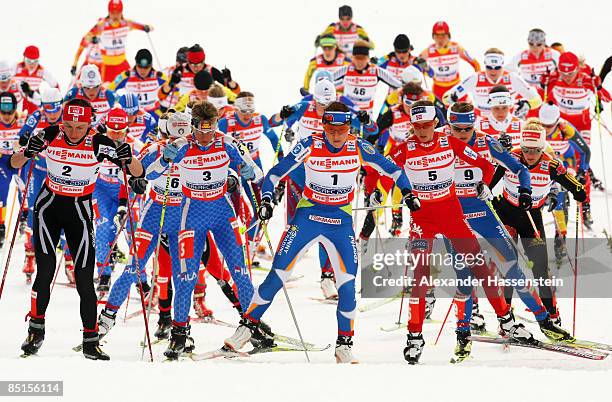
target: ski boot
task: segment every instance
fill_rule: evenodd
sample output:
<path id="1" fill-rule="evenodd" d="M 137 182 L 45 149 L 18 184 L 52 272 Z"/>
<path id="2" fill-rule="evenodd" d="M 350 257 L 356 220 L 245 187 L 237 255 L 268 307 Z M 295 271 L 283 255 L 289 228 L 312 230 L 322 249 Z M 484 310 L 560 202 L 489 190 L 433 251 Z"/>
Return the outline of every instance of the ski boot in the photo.
<path id="1" fill-rule="evenodd" d="M 197 285 L 194 292 L 193 301 L 194 309 L 198 318 L 205 319 L 213 319 L 213 311 L 206 307 L 205 297 L 206 293 L 205 290 L 206 286 Z"/>
<path id="2" fill-rule="evenodd" d="M 434 293 L 434 289 L 432 288 L 426 293 L 425 300 L 425 319 L 427 320 L 431 319 L 431 317 L 436 302 L 436 298 Z"/>
<path id="3" fill-rule="evenodd" d="M 474 303 L 472 309 L 472 314 L 470 320 L 470 329 L 475 331 L 482 332 L 486 331 L 486 323 L 483 315 L 479 311 L 479 307 L 478 303 Z"/>
<path id="4" fill-rule="evenodd" d="M 93 360 L 101 360 L 106 361 L 111 359 L 100 347 L 99 342 L 100 338 L 97 332 L 84 332 L 83 335 L 82 351 L 85 358 Z"/>
<path id="5" fill-rule="evenodd" d="M 185 352 L 188 334 L 190 329 L 189 325 L 184 326 L 172 325 L 170 343 L 164 354 L 169 360 L 177 360 L 181 353 Z"/>
<path id="6" fill-rule="evenodd" d="M 334 300 L 338 299 L 338 293 L 335 285 L 334 276 L 332 271 L 328 271 L 326 272 L 322 272 L 321 277 L 320 285 L 324 298 L 330 300 Z"/>
<path id="7" fill-rule="evenodd" d="M 154 334 L 155 337 L 160 340 L 163 339 L 169 339 L 172 326 L 172 321 L 170 312 L 160 312 L 159 319 L 158 318 L 157 328 Z"/>
<path id="8" fill-rule="evenodd" d="M 104 295 L 109 292 L 110 287 L 111 277 L 110 275 L 100 275 L 98 284 L 96 290 L 101 298 Z"/>
<path id="9" fill-rule="evenodd" d="M 392 237 L 398 237 L 402 234 L 401 233 L 403 222 L 402 211 L 398 211 L 393 211 L 392 214 L 392 222 L 391 227 L 389 231 Z"/>
<path id="10" fill-rule="evenodd" d="M 23 273 L 25 273 L 27 283 L 31 283 L 32 279 L 32 275 L 34 274 L 35 270 L 35 255 L 33 250 L 26 250 L 25 257 L 25 261 L 23 269 Z"/>
<path id="11" fill-rule="evenodd" d="M 588 174 L 590 175 L 591 183 L 592 187 L 598 190 L 603 192 L 605 189 L 602 182 L 597 178 L 595 176 L 591 168 L 588 169 Z"/>
<path id="12" fill-rule="evenodd" d="M 114 327 L 116 319 L 116 311 L 108 310 L 105 307 L 101 312 L 98 318 L 98 324 L 99 338 L 100 340 Z"/>
<path id="13" fill-rule="evenodd" d="M 545 336 L 552 341 L 567 341 L 571 342 L 575 340 L 570 333 L 558 325 L 554 323 L 550 317 L 548 317 L 538 322 L 540 329 Z"/>
<path id="14" fill-rule="evenodd" d="M 4 223 L 1 223 L 0 226 L 0 249 L 2 248 L 5 240 L 6 232 L 6 228 Z"/>
<path id="15" fill-rule="evenodd" d="M 499 330 L 499 334 L 503 337 L 511 339 L 516 341 L 520 343 L 533 343 L 535 340 L 533 336 L 526 328 L 522 323 L 516 323 L 512 308 L 506 315 L 497 317 L 500 325 Z"/>
<path id="16" fill-rule="evenodd" d="M 65 274 L 67 279 L 69 283 L 74 284 L 75 280 L 74 265 L 72 257 L 66 255 L 65 258 L 64 262 Z"/>
<path id="17" fill-rule="evenodd" d="M 252 334 L 250 341 L 252 345 L 256 348 L 264 349 L 269 348 L 276 346 L 274 340 L 274 334 L 268 324 L 260 320 L 256 328 Z"/>
<path id="18" fill-rule="evenodd" d="M 30 318 L 29 323 L 28 331 L 28 335 L 21 347 L 24 357 L 31 355 L 36 354 L 42 345 L 44 340 L 45 332 L 45 322 L 44 318 Z"/>
<path id="19" fill-rule="evenodd" d="M 18 229 L 19 231 L 19 235 L 22 236 L 25 234 L 27 228 L 27 224 L 29 209 L 25 209 L 21 211 L 19 219 L 19 224 Z"/>
<path id="20" fill-rule="evenodd" d="M 421 356 L 425 343 L 421 332 L 416 333 L 410 332 L 407 335 L 407 345 L 403 352 L 405 360 L 410 364 L 413 365 L 417 364 Z"/>
<path id="21" fill-rule="evenodd" d="M 217 282 L 220 287 L 223 293 L 233 306 L 238 312 L 241 317 L 242 315 L 242 309 L 233 287 L 229 283 L 221 279 Z"/>
<path id="22" fill-rule="evenodd" d="M 586 228 L 590 230 L 591 230 L 593 223 L 593 219 L 591 214 L 590 203 L 584 202 L 582 204 L 582 216 L 583 222 Z"/>
<path id="23" fill-rule="evenodd" d="M 555 233 L 554 244 L 554 251 L 557 267 L 558 267 L 562 264 L 563 258 L 567 255 L 566 250 L 566 236 L 559 233 Z"/>
<path id="24" fill-rule="evenodd" d="M 456 357 L 455 362 L 460 362 L 466 359 L 471 354 L 472 341 L 468 339 L 471 334 L 469 330 L 465 331 L 456 330 L 457 341 L 454 353 Z"/>
<path id="25" fill-rule="evenodd" d="M 354 357 L 351 350 L 353 345 L 352 337 L 339 335 L 336 342 L 335 353 L 336 363 L 341 364 L 357 364 L 358 362 Z"/>
<path id="26" fill-rule="evenodd" d="M 119 263 L 126 264 L 127 262 L 127 258 L 125 253 L 119 249 L 118 245 L 115 242 L 111 256 L 112 263 L 111 265 L 114 270 L 115 263 Z"/>
<path id="27" fill-rule="evenodd" d="M 367 237 L 362 234 L 361 233 L 358 239 L 358 247 L 363 255 L 367 254 L 368 249 L 369 237 Z"/>
<path id="28" fill-rule="evenodd" d="M 549 311 L 550 317 L 551 321 L 552 319 L 553 324 L 560 327 L 562 325 L 561 322 L 561 318 L 558 309 L 556 309 L 557 310 L 553 313 L 550 313 Z"/>
<path id="29" fill-rule="evenodd" d="M 233 335 L 223 341 L 225 345 L 232 350 L 236 351 L 242 348 L 253 337 L 253 333 L 257 330 L 258 324 L 249 320 L 247 318 L 243 318 L 240 320 L 240 324 Z"/>

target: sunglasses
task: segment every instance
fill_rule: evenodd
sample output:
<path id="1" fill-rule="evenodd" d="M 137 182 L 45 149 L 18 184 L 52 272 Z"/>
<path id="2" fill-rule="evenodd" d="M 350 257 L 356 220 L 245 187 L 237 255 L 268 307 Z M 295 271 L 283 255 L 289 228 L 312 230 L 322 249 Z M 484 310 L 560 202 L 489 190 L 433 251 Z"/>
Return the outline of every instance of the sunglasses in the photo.
<path id="1" fill-rule="evenodd" d="M 210 133 L 215 131 L 217 127 L 217 122 L 215 121 L 202 121 L 198 123 L 200 124 L 193 124 L 193 129 L 198 132 L 201 133 L 205 134 Z"/>
<path id="2" fill-rule="evenodd" d="M 92 90 L 100 88 L 100 85 L 95 85 L 97 86 L 83 86 L 82 88 L 86 90 Z"/>
<path id="3" fill-rule="evenodd" d="M 433 127 L 435 123 L 434 121 L 428 121 L 426 122 L 413 122 L 411 123 L 414 128 L 419 129 L 425 129 Z"/>
<path id="4" fill-rule="evenodd" d="M 30 64 L 38 63 L 39 60 L 37 59 L 33 59 L 25 58 L 24 56 L 24 59 L 25 63 Z"/>
<path id="5" fill-rule="evenodd" d="M 551 128 L 555 127 L 558 123 L 559 122 L 556 122 L 552 124 L 542 124 L 543 127 L 547 128 Z"/>
<path id="6" fill-rule="evenodd" d="M 5 115 L 11 115 L 16 112 L 14 111 L 16 110 L 9 110 L 11 111 L 5 110 L 0 110 L 0 114 Z"/>
<path id="7" fill-rule="evenodd" d="M 536 47 L 541 47 L 545 45 L 542 43 L 537 43 L 539 44 L 533 43 L 529 43 L 528 42 L 529 46 Z"/>
<path id="8" fill-rule="evenodd" d="M 395 49 L 395 53 L 404 54 L 408 53 L 409 51 L 409 49 Z"/>
<path id="9" fill-rule="evenodd" d="M 502 66 L 485 66 L 487 70 L 501 70 L 502 68 Z"/>
<path id="10" fill-rule="evenodd" d="M 196 63 L 188 62 L 189 65 L 194 66 L 204 66 L 204 62 L 202 62 Z"/>
<path id="11" fill-rule="evenodd" d="M 61 107 L 61 102 L 55 102 L 53 103 L 43 103 L 42 106 L 45 111 L 53 113 L 54 112 L 58 112 Z"/>
<path id="12" fill-rule="evenodd" d="M 465 133 L 472 131 L 474 128 L 474 126 L 463 127 L 459 127 L 454 125 L 450 125 L 450 126 L 453 131 L 462 132 L 467 132 Z"/>
<path id="13" fill-rule="evenodd" d="M 521 151 L 525 154 L 532 155 L 536 155 L 542 153 L 542 149 L 538 148 L 525 147 L 521 147 Z"/>

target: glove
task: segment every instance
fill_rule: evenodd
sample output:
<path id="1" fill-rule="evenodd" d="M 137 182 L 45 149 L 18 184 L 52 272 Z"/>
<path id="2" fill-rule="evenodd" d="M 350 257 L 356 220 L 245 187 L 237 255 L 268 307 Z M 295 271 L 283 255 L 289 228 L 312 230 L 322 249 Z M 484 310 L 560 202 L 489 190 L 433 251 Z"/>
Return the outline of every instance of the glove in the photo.
<path id="1" fill-rule="evenodd" d="M 229 82 L 233 81 L 231 74 L 231 71 L 226 67 L 221 70 L 225 82 L 229 83 Z"/>
<path id="2" fill-rule="evenodd" d="M 521 119 L 525 118 L 530 109 L 530 106 L 528 101 L 524 99 L 519 99 L 516 104 L 515 106 L 516 106 L 514 113 L 515 116 Z"/>
<path id="3" fill-rule="evenodd" d="M 234 193 L 238 186 L 238 177 L 233 174 L 229 174 L 227 178 L 227 191 L 230 193 Z"/>
<path id="4" fill-rule="evenodd" d="M 274 197 L 273 201 L 276 206 L 280 203 L 285 192 L 286 182 L 284 181 L 280 181 L 274 190 Z"/>
<path id="5" fill-rule="evenodd" d="M 270 220 L 273 214 L 273 207 L 272 207 L 270 198 L 266 196 L 267 197 L 262 197 L 262 198 L 261 202 L 257 211 L 258 217 L 261 221 L 265 221 Z"/>
<path id="6" fill-rule="evenodd" d="M 321 35 L 317 35 L 316 40 L 315 38 L 314 45 L 315 47 L 319 47 L 319 44 Z"/>
<path id="7" fill-rule="evenodd" d="M 284 139 L 288 142 L 292 142 L 295 138 L 295 134 L 293 130 L 289 127 L 287 127 L 284 133 Z"/>
<path id="8" fill-rule="evenodd" d="M 573 198 L 578 202 L 583 202 L 586 200 L 587 196 L 587 194 L 584 188 L 581 188 L 573 194 Z"/>
<path id="9" fill-rule="evenodd" d="M 358 176 L 358 180 L 360 184 L 364 184 L 363 183 L 365 176 L 367 176 L 367 172 L 363 166 L 360 168 L 360 172 Z"/>
<path id="10" fill-rule="evenodd" d="M 418 57 L 414 60 L 414 64 L 423 72 L 427 71 L 428 69 L 427 61 L 424 59 L 420 57 Z"/>
<path id="11" fill-rule="evenodd" d="M 18 141 L 18 145 L 21 147 L 26 147 L 28 143 L 29 138 L 27 134 L 27 133 L 19 137 Z"/>
<path id="12" fill-rule="evenodd" d="M 117 158 L 121 161 L 125 161 L 126 165 L 127 164 L 131 163 L 132 157 L 132 152 L 131 147 L 128 143 L 123 143 L 117 147 L 116 150 Z"/>
<path id="13" fill-rule="evenodd" d="M 138 178 L 133 176 L 128 179 L 128 183 L 131 189 L 137 194 L 144 194 L 146 191 L 148 180 L 143 177 Z"/>
<path id="14" fill-rule="evenodd" d="M 304 97 L 310 95 L 309 91 L 303 87 L 301 87 L 299 91 L 301 96 Z"/>
<path id="15" fill-rule="evenodd" d="M 22 91 L 26 96 L 30 98 L 34 95 L 34 91 L 30 88 L 29 83 L 25 81 L 23 81 L 20 83 L 20 87 Z"/>
<path id="16" fill-rule="evenodd" d="M 586 184 L 586 179 L 584 170 L 581 170 L 577 172 L 576 177 L 577 181 L 584 185 Z"/>
<path id="17" fill-rule="evenodd" d="M 532 206 L 532 200 L 533 202 L 530 192 L 530 190 L 523 188 L 519 188 L 519 194 L 518 203 L 519 203 L 518 207 L 523 210 L 528 211 Z"/>
<path id="18" fill-rule="evenodd" d="M 556 191 L 552 191 L 548 194 L 547 198 L 546 203 L 548 205 L 547 212 L 551 212 L 555 209 L 558 204 L 558 192 Z"/>
<path id="19" fill-rule="evenodd" d="M 357 113 L 357 117 L 360 122 L 365 125 L 369 125 L 371 123 L 371 119 L 367 111 L 362 110 L 358 112 Z"/>
<path id="20" fill-rule="evenodd" d="M 118 232 L 120 230 L 127 215 L 127 206 L 123 205 L 120 205 L 117 210 L 117 212 L 113 220 Z"/>
<path id="21" fill-rule="evenodd" d="M 168 163 L 173 162 L 176 157 L 178 153 L 178 148 L 176 144 L 172 143 L 169 143 L 164 149 L 162 153 L 162 158 Z"/>
<path id="22" fill-rule="evenodd" d="M 24 156 L 27 158 L 31 158 L 35 156 L 44 149 L 44 139 L 38 136 L 31 136 L 28 141 L 26 149 L 24 152 Z"/>
<path id="23" fill-rule="evenodd" d="M 72 76 L 75 76 L 76 75 L 77 67 L 78 66 L 75 65 L 71 66 L 70 72 Z"/>
<path id="24" fill-rule="evenodd" d="M 99 38 L 98 36 L 94 36 L 91 38 L 91 42 L 94 44 L 95 44 L 99 43 Z"/>
<path id="25" fill-rule="evenodd" d="M 149 25 L 144 25 L 143 30 L 145 33 L 149 33 L 152 29 L 153 28 Z"/>
<path id="26" fill-rule="evenodd" d="M 286 105 L 284 106 L 283 106 L 279 114 L 280 114 L 281 119 L 286 119 L 292 115 L 295 111 L 294 110 L 291 106 L 287 105 Z"/>
<path id="27" fill-rule="evenodd" d="M 173 87 L 177 85 L 180 82 L 182 78 L 182 67 L 179 66 L 174 69 L 171 76 L 169 84 Z"/>
<path id="28" fill-rule="evenodd" d="M 416 196 L 410 191 L 409 191 L 405 193 L 403 197 L 403 201 L 408 207 L 412 212 L 417 211 L 419 210 L 421 205 L 420 201 L 417 196 Z"/>
<path id="29" fill-rule="evenodd" d="M 512 148 L 512 137 L 506 133 L 504 132 L 499 136 L 498 141 L 506 151 L 510 152 Z"/>
<path id="30" fill-rule="evenodd" d="M 248 181 L 250 181 L 254 180 L 256 176 L 255 173 L 254 169 L 252 166 L 245 163 L 241 163 L 239 166 L 239 173 L 242 178 Z"/>
<path id="31" fill-rule="evenodd" d="M 373 207 L 377 207 L 381 205 L 383 200 L 383 198 L 382 194 L 379 189 L 376 189 L 370 194 L 369 199 L 369 206 Z"/>
<path id="32" fill-rule="evenodd" d="M 493 197 L 491 191 L 487 185 L 482 181 L 480 181 L 477 185 L 477 198 L 483 201 L 488 201 L 492 199 Z"/>
<path id="33" fill-rule="evenodd" d="M 378 64 L 378 58 L 373 56 L 370 59 L 370 63 L 375 64 L 375 65 Z"/>
<path id="34" fill-rule="evenodd" d="M 96 129 L 98 133 L 102 134 L 106 134 L 107 130 L 107 128 L 105 124 L 99 124 Z"/>

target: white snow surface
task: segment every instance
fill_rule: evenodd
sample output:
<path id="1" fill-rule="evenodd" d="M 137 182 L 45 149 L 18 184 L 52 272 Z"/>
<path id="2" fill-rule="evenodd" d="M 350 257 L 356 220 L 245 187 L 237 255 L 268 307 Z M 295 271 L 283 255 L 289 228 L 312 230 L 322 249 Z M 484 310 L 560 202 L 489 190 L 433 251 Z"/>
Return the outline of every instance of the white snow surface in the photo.
<path id="1" fill-rule="evenodd" d="M 141 362 L 142 316 L 123 323 L 124 309 L 104 348 L 113 360 L 109 362 L 91 362 L 69 349 L 81 340 L 78 297 L 74 289 L 56 285 L 47 313 L 47 338 L 38 356 L 20 360 L 20 343 L 25 339 L 27 325 L 23 319 L 29 308 L 29 289 L 20 270 L 24 255 L 22 238 L 16 244 L 0 306 L 0 380 L 64 380 L 64 399 L 155 401 L 202 400 L 292 400 L 309 401 L 406 399 L 439 401 L 463 398 L 509 400 L 600 401 L 609 399 L 612 359 L 596 362 L 528 349 L 512 348 L 505 352 L 497 345 L 473 344 L 473 358 L 458 367 L 448 363 L 455 344 L 452 321 L 447 324 L 437 346 L 432 345 L 440 324 L 425 324 L 424 333 L 427 343 L 419 366 L 408 366 L 402 357 L 406 331 L 382 332 L 378 327 L 396 322 L 399 302 L 357 315 L 354 351 L 361 365 L 336 366 L 332 350 L 311 354 L 312 364 L 306 364 L 303 352 L 273 353 L 244 359 L 195 362 L 162 363 L 164 346 L 154 346 L 155 363 Z M 255 92 L 258 111 L 270 115 L 284 105 L 298 101 L 304 73 L 313 51 L 313 39 L 325 26 L 336 19 L 339 2 L 307 1 L 209 1 L 183 0 L 175 2 L 125 0 L 125 16 L 155 26 L 151 36 L 163 67 L 172 64 L 177 47 L 199 43 L 205 48 L 208 62 L 221 68 L 227 65 L 244 90 Z M 610 34 L 611 4 L 605 1 L 477 1 L 440 0 L 433 3 L 389 0 L 382 3 L 353 0 L 354 21 L 364 26 L 376 44 L 376 56 L 392 51 L 392 40 L 399 32 L 408 34 L 417 53 L 430 43 L 430 28 L 435 21 L 443 19 L 449 22 L 453 37 L 481 61 L 484 50 L 494 46 L 504 50 L 508 59 L 526 47 L 527 30 L 538 26 L 547 32 L 548 42 L 560 41 L 598 70 L 610 51 L 606 44 Z M 81 36 L 106 12 L 106 1 L 65 0 L 59 1 L 30 0 L 27 5 L 16 2 L 2 2 L 4 39 L 0 42 L 0 57 L 18 62 L 24 47 L 34 43 L 41 48 L 41 63 L 57 77 L 64 92 L 70 80 L 69 69 Z M 318 344 L 334 343 L 336 336 L 335 307 L 309 299 L 320 296 L 317 250 L 312 250 L 298 263 L 297 272 L 306 275 L 288 289 L 305 339 Z M 577 337 L 612 343 L 609 299 L 580 299 L 577 311 Z M 205 324 L 193 324 L 192 331 L 199 352 L 215 349 L 234 331 L 230 328 Z M 297 337 L 283 294 L 279 294 L 265 317 L 276 332 Z M 237 318 L 211 277 L 208 282 L 207 303 L 219 319 L 236 323 Z M 603 193 L 594 192 L 593 203 L 596 236 L 607 225 Z M 138 48 L 150 46 L 144 32 L 131 32 L 128 41 L 128 58 L 131 62 Z M 594 125 L 592 169 L 603 179 L 600 135 Z M 278 209 L 270 224 L 272 240 L 275 245 L 283 229 L 284 214 Z M 571 327 L 572 300 L 559 300 L 565 326 Z M 439 298 L 433 318 L 442 320 L 451 300 Z M 273 152 L 267 144 L 262 145 L 266 170 Z M 605 156 L 612 148 L 612 140 L 603 132 Z M 139 307 L 139 300 L 133 296 L 128 308 L 131 313 Z M 497 322 L 492 314 L 486 316 L 489 328 L 495 328 Z M 255 272 L 254 283 L 260 284 L 265 275 Z M 534 325 L 527 324 L 537 337 L 543 337 Z M 609 109 L 606 105 L 604 120 L 610 126 Z M 612 170 L 608 157 L 607 177 L 612 178 Z M 463 76 L 470 72 L 469 66 L 462 66 Z M 57 282 L 66 282 L 62 270 Z M 1 256 L 4 269 L 6 246 Z M 572 223 L 567 233 L 575 233 Z M 490 309 L 483 298 L 483 309 Z M 158 318 L 152 316 L 151 328 Z M 519 299 L 514 304 L 522 309 Z"/>

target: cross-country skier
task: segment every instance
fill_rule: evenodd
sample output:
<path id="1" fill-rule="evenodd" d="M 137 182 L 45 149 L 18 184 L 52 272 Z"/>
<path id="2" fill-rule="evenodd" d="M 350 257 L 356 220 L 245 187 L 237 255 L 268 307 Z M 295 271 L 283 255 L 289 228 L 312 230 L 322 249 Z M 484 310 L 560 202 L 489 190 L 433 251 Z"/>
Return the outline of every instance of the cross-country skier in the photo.
<path id="1" fill-rule="evenodd" d="M 376 152 L 370 144 L 349 134 L 352 115 L 348 107 L 340 102 L 334 101 L 326 107 L 323 117 L 323 133 L 315 134 L 298 142 L 287 156 L 271 169 L 264 180 L 261 204 L 257 213 L 264 225 L 272 216 L 273 191 L 279 180 L 288 175 L 291 170 L 303 165 L 306 171 L 306 177 L 303 195 L 295 215 L 281 239 L 269 274 L 258 288 L 244 317 L 235 333 L 224 342 L 227 347 L 237 350 L 244 346 L 257 330 L 261 319 L 276 294 L 291 275 L 300 256 L 315 243 L 323 243 L 332 262 L 339 294 L 337 313 L 338 331 L 335 356 L 338 363 L 351 363 L 355 361 L 351 351 L 356 303 L 355 296 L 355 277 L 357 273 L 357 251 L 350 207 L 354 194 L 357 175 L 362 164 L 367 164 L 392 177 L 403 191 L 405 203 L 413 210 L 419 209 L 419 201 L 411 192 L 410 185 L 405 176 L 399 168 Z"/>
<path id="2" fill-rule="evenodd" d="M 319 35 L 317 37 L 315 41 L 315 48 L 320 45 L 321 38 L 329 34 L 333 35 L 336 39 L 338 48 L 348 56 L 351 57 L 353 49 L 354 43 L 359 40 L 371 42 L 369 37 L 365 30 L 360 25 L 353 23 L 353 11 L 351 7 L 347 5 L 339 6 L 339 21 L 331 24 Z"/>
<path id="3" fill-rule="evenodd" d="M 75 56 L 71 71 L 72 75 L 76 75 L 78 61 L 83 50 L 90 44 L 99 44 L 102 60 L 101 75 L 104 83 L 112 82 L 118 74 L 130 68 L 130 66 L 126 59 L 126 45 L 128 33 L 132 30 L 140 30 L 147 33 L 153 30 L 152 26 L 139 23 L 124 18 L 123 13 L 123 4 L 121 0 L 109 0 L 108 5 L 108 16 L 98 19 L 97 23 L 93 26 L 81 40 L 79 47 Z"/>
<path id="4" fill-rule="evenodd" d="M 455 162 L 455 179 L 456 193 L 460 201 L 464 216 L 471 229 L 488 242 L 493 249 L 493 258 L 498 270 L 504 278 L 519 282 L 525 280 L 525 275 L 519 264 L 517 251 L 513 247 L 504 230 L 487 201 L 478 197 L 478 185 L 482 178 L 482 171 L 474 165 L 461 159 L 457 158 Z M 461 141 L 468 144 L 470 148 L 487 160 L 497 162 L 518 177 L 518 207 L 527 210 L 532 206 L 531 192 L 532 188 L 528 169 L 511 156 L 495 139 L 474 129 L 475 115 L 474 105 L 458 101 L 449 108 L 449 124 L 445 131 Z M 534 315 L 543 333 L 552 340 L 567 340 L 572 338 L 568 332 L 554 324 L 533 287 L 516 285 L 515 289 L 524 303 Z M 478 303 L 473 304 L 473 314 L 478 312 Z"/>
<path id="5" fill-rule="evenodd" d="M 511 234 L 520 236 L 526 255 L 533 264 L 532 272 L 535 278 L 546 279 L 550 277 L 548 266 L 548 256 L 546 246 L 546 235 L 541 212 L 553 182 L 557 182 L 573 194 L 574 199 L 578 202 L 583 202 L 586 197 L 584 186 L 570 173 L 566 169 L 560 161 L 543 152 L 546 142 L 546 131 L 537 119 L 529 119 L 523 128 L 521 140 L 521 147 L 512 151 L 514 157 L 528 168 L 530 174 L 532 186 L 532 204 L 530 209 L 525 210 L 525 205 L 518 199 L 521 198 L 517 176 L 513 173 L 508 171 L 502 166 L 498 166 L 492 184 L 492 188 L 503 176 L 503 196 L 494 199 L 493 204 L 502 222 L 511 229 Z M 539 295 L 551 318 L 555 324 L 560 325 L 561 321 L 554 292 L 549 286 L 539 286 Z M 527 215 L 531 214 L 531 220 Z"/>
<path id="6" fill-rule="evenodd" d="M 162 71 L 156 71 L 153 67 L 153 57 L 151 53 L 148 49 L 140 49 L 136 54 L 134 67 L 118 74 L 108 87 L 111 91 L 116 92 L 123 89 L 128 93 L 132 93 L 137 95 L 139 100 L 139 106 L 146 111 L 152 114 L 156 121 L 161 113 L 158 93 L 166 78 Z"/>
<path id="7" fill-rule="evenodd" d="M 127 219 L 128 209 L 128 198 L 130 194 L 128 183 L 124 183 L 121 168 L 108 160 L 102 162 L 93 196 L 98 214 L 96 218 L 96 262 L 99 278 L 97 289 L 100 298 L 110 290 L 111 275 L 116 262 L 114 256 L 108 257 L 109 253 L 113 254 L 115 250 L 111 251 L 112 243 L 123 221 Z M 128 117 L 126 112 L 119 108 L 112 108 L 103 119 L 98 129 L 105 133 L 107 137 L 114 141 L 117 145 L 126 144 L 130 146 L 133 154 L 137 155 L 143 144 L 128 135 Z"/>
<path id="8" fill-rule="evenodd" d="M 341 67 L 350 63 L 350 59 L 338 47 L 336 38 L 331 34 L 327 34 L 320 37 L 318 45 L 322 48 L 322 53 L 312 58 L 309 63 L 304 79 L 303 89 L 308 92 L 310 88 L 310 84 L 314 74 L 319 71 L 328 71 L 332 74 Z"/>
<path id="9" fill-rule="evenodd" d="M 5 218 L 7 209 L 8 195 L 13 176 L 17 176 L 17 171 L 11 167 L 10 162 L 11 155 L 19 137 L 19 133 L 24 123 L 23 118 L 18 114 L 17 107 L 18 105 L 16 97 L 10 92 L 1 92 L 0 95 L 0 249 L 3 244 L 6 235 Z"/>
<path id="10" fill-rule="evenodd" d="M 16 65 L 15 78 L 20 84 L 22 91 L 28 95 L 28 97 L 33 98 L 35 93 L 40 93 L 40 85 L 44 80 L 50 87 L 59 89 L 59 84 L 50 72 L 39 63 L 40 53 L 38 47 L 31 45 L 25 48 L 23 55 L 23 60 Z"/>
<path id="11" fill-rule="evenodd" d="M 128 132 L 130 136 L 141 141 L 143 143 L 152 142 L 157 139 L 156 135 L 157 121 L 151 114 L 140 107 L 140 103 L 137 95 L 129 92 L 120 96 L 117 100 L 117 102 L 120 106 L 128 115 Z"/>
<path id="12" fill-rule="evenodd" d="M 11 159 L 11 166 L 16 169 L 21 167 L 30 159 L 43 151 L 47 159 L 47 177 L 34 207 L 34 240 L 37 268 L 36 276 L 32 289 L 29 329 L 27 338 L 22 346 L 25 356 L 37 353 L 43 342 L 45 334 L 45 314 L 49 301 L 51 283 L 55 272 L 56 260 L 55 250 L 63 229 L 74 260 L 76 285 L 80 298 L 80 310 L 83 327 L 83 353 L 86 358 L 108 360 L 109 356 L 100 349 L 96 318 L 97 302 L 93 282 L 95 259 L 92 196 L 102 159 L 110 159 L 133 175 L 139 176 L 143 172 L 141 163 L 133 157 L 128 143 L 118 146 L 109 138 L 92 130 L 93 108 L 88 102 L 81 99 L 67 101 L 64 107 L 61 126 L 52 126 L 44 129 L 41 136 L 32 136 L 24 150 L 14 153 Z"/>
<path id="13" fill-rule="evenodd" d="M 37 110 L 39 101 L 33 98 L 24 92 L 15 76 L 15 71 L 14 66 L 2 60 L 0 63 L 0 92 L 10 92 L 15 96 L 18 105 L 17 110 L 20 113 L 31 114 Z"/>
<path id="14" fill-rule="evenodd" d="M 522 120 L 510 113 L 514 105 L 514 101 L 511 93 L 508 88 L 502 85 L 498 85 L 490 89 L 488 96 L 488 104 L 490 108 L 490 114 L 478 120 L 477 125 L 479 130 L 499 141 L 508 149 L 519 146 L 521 138 L 520 134 L 523 124 Z"/>
<path id="15" fill-rule="evenodd" d="M 240 303 L 244 310 L 250 301 L 253 293 L 253 286 L 247 272 L 242 245 L 243 239 L 239 231 L 239 223 L 227 194 L 228 174 L 230 168 L 249 181 L 259 181 L 262 176 L 261 170 L 253 162 L 244 148 L 238 148 L 217 129 L 218 112 L 212 104 L 206 101 L 196 102 L 192 109 L 192 134 L 188 136 L 189 144 L 180 146 L 173 144 L 165 148 L 159 161 L 162 166 L 167 166 L 171 163 L 179 168 L 183 196 L 178 244 L 180 248 L 172 255 L 174 292 L 174 318 L 170 343 L 164 354 L 168 359 L 176 359 L 185 349 L 190 329 L 189 320 L 189 312 L 191 305 L 191 297 L 197 278 L 201 257 L 208 232 L 212 232 L 237 286 Z"/>
<path id="16" fill-rule="evenodd" d="M 443 21 L 438 21 L 433 25 L 432 32 L 432 37 L 435 42 L 421 52 L 420 57 L 425 60 L 432 70 L 433 74 L 430 74 L 434 82 L 432 89 L 435 96 L 440 99 L 443 99 L 445 92 L 460 81 L 460 77 L 459 70 L 460 60 L 464 60 L 472 66 L 476 72 L 480 71 L 480 66 L 477 60 L 471 57 L 465 49 L 455 41 L 451 41 L 451 36 L 449 27 L 447 23 Z M 421 68 L 426 73 L 425 69 Z"/>
<path id="17" fill-rule="evenodd" d="M 95 65 L 86 65 L 82 68 L 79 80 L 78 85 L 71 88 L 65 96 L 65 101 L 76 98 L 88 101 L 94 109 L 96 121 L 94 123 L 95 127 L 114 104 L 117 96 L 110 90 L 103 88 L 100 73 Z"/>
<path id="18" fill-rule="evenodd" d="M 421 281 L 423 277 L 429 277 L 430 269 L 426 256 L 430 254 L 435 234 L 441 234 L 448 239 L 455 253 L 460 253 L 465 256 L 480 256 L 482 251 L 475 237 L 464 218 L 460 203 L 456 195 L 454 159 L 458 158 L 480 169 L 482 176 L 477 195 L 483 198 L 489 191 L 486 184 L 491 181 L 494 169 L 492 165 L 461 141 L 442 132 L 435 132 L 436 117 L 434 104 L 428 101 L 417 101 L 411 106 L 410 113 L 414 135 L 390 154 L 393 160 L 403 168 L 412 184 L 413 189 L 421 201 L 421 210 L 411 212 L 410 233 L 411 252 L 424 257 L 416 259 L 414 273 L 415 285 L 412 289 L 410 301 L 410 319 L 408 323 L 408 338 L 403 357 L 411 364 L 416 364 L 419 360 L 425 344 L 422 334 L 422 327 L 425 316 L 425 296 L 429 287 Z M 464 279 L 472 274 L 483 280 L 483 286 L 486 294 L 497 315 L 501 331 L 520 341 L 528 341 L 533 337 L 522 325 L 515 322 L 514 317 L 502 294 L 501 289 L 488 281 L 491 276 L 484 259 L 472 258 L 474 264 L 467 264 L 468 269 L 460 269 L 453 263 L 457 276 Z M 456 298 L 464 308 L 458 309 L 456 354 L 461 357 L 469 354 L 471 347 L 469 323 L 472 309 L 471 286 L 460 286 Z"/>
<path id="19" fill-rule="evenodd" d="M 489 93 L 492 88 L 499 85 L 504 85 L 510 92 L 516 104 L 514 110 L 514 114 L 520 118 L 524 118 L 531 109 L 536 109 L 541 105 L 542 101 L 537 91 L 526 82 L 516 73 L 504 70 L 504 54 L 499 48 L 490 48 L 485 52 L 483 63 L 486 69 L 470 76 L 465 79 L 446 92 L 444 100 L 446 104 L 450 104 L 459 100 L 467 100 L 467 96 L 471 95 L 472 101 L 475 104 L 477 116 L 489 116 L 491 107 L 488 102 L 489 98 Z"/>

